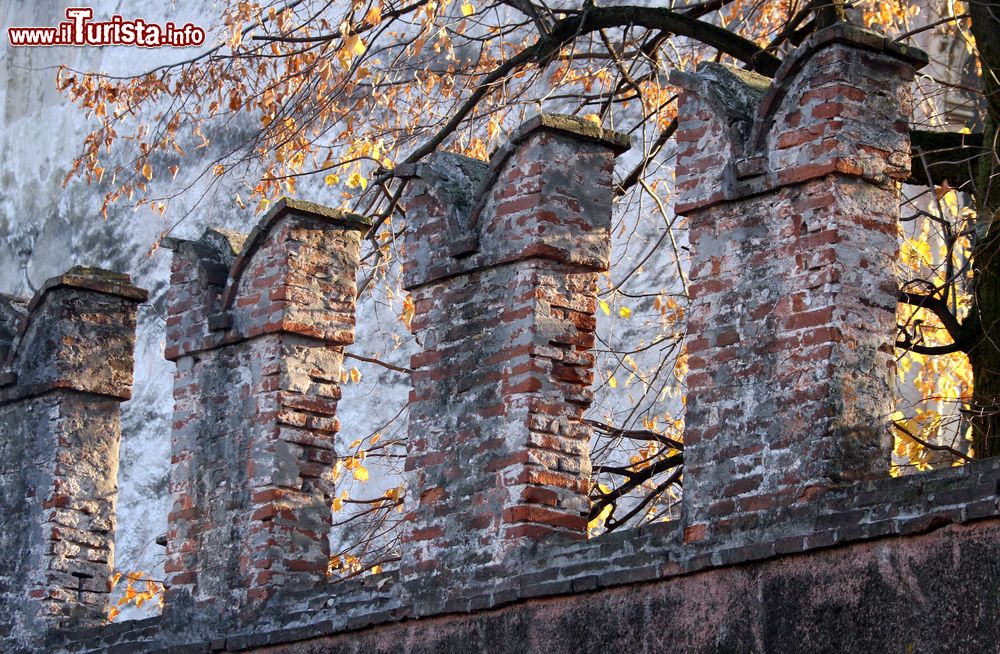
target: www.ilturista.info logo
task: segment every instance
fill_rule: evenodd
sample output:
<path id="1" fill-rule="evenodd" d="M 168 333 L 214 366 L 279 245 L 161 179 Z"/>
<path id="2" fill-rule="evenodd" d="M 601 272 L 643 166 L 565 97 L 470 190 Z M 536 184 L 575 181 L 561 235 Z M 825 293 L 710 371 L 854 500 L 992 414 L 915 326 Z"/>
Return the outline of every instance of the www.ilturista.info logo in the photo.
<path id="1" fill-rule="evenodd" d="M 205 41 L 205 30 L 190 23 L 180 26 L 170 21 L 162 25 L 141 19 L 127 20 L 116 14 L 110 20 L 93 22 L 93 8 L 72 7 L 65 10 L 66 20 L 53 27 L 11 27 L 7 30 L 10 43 L 14 46 L 89 46 L 122 45 L 152 48 L 159 47 L 178 47 L 201 46 Z"/>

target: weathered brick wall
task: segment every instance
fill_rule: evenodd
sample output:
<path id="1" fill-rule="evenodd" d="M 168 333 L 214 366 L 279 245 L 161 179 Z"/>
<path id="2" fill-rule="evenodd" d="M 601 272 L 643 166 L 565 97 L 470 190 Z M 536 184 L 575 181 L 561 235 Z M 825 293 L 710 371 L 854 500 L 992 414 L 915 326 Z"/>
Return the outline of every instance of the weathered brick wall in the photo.
<path id="1" fill-rule="evenodd" d="M 275 206 L 248 237 L 211 229 L 198 242 L 171 241 L 174 254 L 169 294 L 166 357 L 176 362 L 170 489 L 173 505 L 168 517 L 167 560 L 167 598 L 176 619 L 186 620 L 185 607 L 227 615 L 249 615 L 260 602 L 285 588 L 305 589 L 325 579 L 329 555 L 335 436 L 339 428 L 336 415 L 344 345 L 353 342 L 357 268 L 361 238 L 370 224 L 360 217 L 302 202 L 286 200 Z"/>
<path id="2" fill-rule="evenodd" d="M 624 137 L 568 117 L 542 116 L 522 126 L 489 164 L 444 153 L 402 174 L 413 176 L 404 199 L 409 225 L 406 242 L 405 283 L 413 298 L 415 313 L 411 326 L 423 350 L 411 359 L 413 392 L 409 406 L 407 525 L 404 537 L 403 573 L 413 591 L 448 599 L 447 589 L 486 583 L 518 565 L 524 548 L 554 539 L 585 537 L 588 509 L 590 428 L 581 420 L 591 398 L 597 272 L 607 269 L 609 262 L 613 159 L 628 146 Z"/>
<path id="3" fill-rule="evenodd" d="M 338 583 L 323 583 L 341 350 L 353 337 L 354 271 L 363 224 L 344 214 L 293 202 L 282 204 L 248 237 L 211 229 L 199 242 L 175 242 L 167 354 L 177 365 L 167 614 L 162 618 L 86 629 L 36 631 L 53 651 L 466 652 L 996 651 L 1000 576 L 1000 457 L 908 478 L 888 478 L 884 424 L 889 412 L 898 182 L 906 173 L 908 84 L 922 57 L 869 32 L 839 25 L 810 37 L 771 80 L 712 64 L 678 78 L 684 92 L 679 129 L 678 211 L 689 216 L 693 265 L 684 519 L 585 539 L 589 433 L 580 419 L 590 399 L 595 275 L 607 266 L 613 156 L 627 145 L 620 137 L 583 122 L 545 115 L 523 126 L 489 164 L 446 154 L 396 172 L 408 178 L 405 282 L 416 302 L 412 326 L 423 351 L 415 355 L 409 429 L 407 519 L 402 569 Z M 10 326 L 24 318 L 24 303 L 0 297 L 0 352 L 16 342 Z M 17 419 L 18 436 L 49 419 L 42 408 Z M 932 623 L 933 634 L 912 627 Z"/>
<path id="4" fill-rule="evenodd" d="M 137 304 L 146 299 L 146 292 L 131 285 L 127 276 L 96 269 L 75 268 L 46 282 L 30 303 L 7 296 L 0 298 L 0 565 L 0 648 L 6 651 L 34 646 L 47 629 L 103 624 L 113 563 L 119 439 L 119 403 L 130 398 Z"/>
<path id="5" fill-rule="evenodd" d="M 754 524 L 760 510 L 808 501 L 824 488 L 886 475 L 890 446 L 889 416 L 893 410 L 894 334 L 897 287 L 893 266 L 897 253 L 899 182 L 908 176 L 910 89 L 916 57 L 878 35 L 841 24 L 818 34 L 784 62 L 773 82 L 717 64 L 704 64 L 696 74 L 676 74 L 676 81 L 686 89 L 679 108 L 678 211 L 689 218 L 691 246 L 688 397 L 685 442 L 685 512 L 689 541 L 712 536 L 709 532 Z"/>

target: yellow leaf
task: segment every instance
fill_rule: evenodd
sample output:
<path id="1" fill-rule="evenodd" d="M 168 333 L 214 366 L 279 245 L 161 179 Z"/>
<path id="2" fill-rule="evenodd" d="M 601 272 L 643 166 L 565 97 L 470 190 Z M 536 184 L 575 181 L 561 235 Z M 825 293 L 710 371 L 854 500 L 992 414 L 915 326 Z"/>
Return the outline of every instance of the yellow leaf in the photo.
<path id="1" fill-rule="evenodd" d="M 353 383 L 358 383 L 361 379 L 361 372 L 355 367 L 350 368 L 350 378 Z"/>
<path id="2" fill-rule="evenodd" d="M 343 500 L 338 497 L 333 499 L 332 506 L 332 510 L 335 512 L 340 512 L 343 508 Z"/>
<path id="3" fill-rule="evenodd" d="M 370 444 L 373 445 L 378 442 L 378 441 L 381 437 L 381 433 L 377 433 L 372 436 L 370 440 Z"/>
<path id="4" fill-rule="evenodd" d="M 631 317 L 632 313 L 631 309 L 627 307 L 621 307 L 619 310 L 619 315 L 623 318 L 627 318 Z"/>
<path id="5" fill-rule="evenodd" d="M 382 11 L 380 5 L 373 5 L 368 11 L 365 16 L 364 21 L 372 25 L 376 25 L 381 22 L 382 15 Z"/>
<path id="6" fill-rule="evenodd" d="M 108 611 L 108 621 L 114 621 L 121 611 L 116 607 L 110 607 Z"/>
<path id="7" fill-rule="evenodd" d="M 110 581 L 110 585 L 112 589 L 115 587 L 122 577 L 122 573 L 118 570 L 112 577 Z"/>
<path id="8" fill-rule="evenodd" d="M 153 173 L 151 165 L 147 162 L 142 165 L 142 175 L 148 180 L 152 180 Z"/>
<path id="9" fill-rule="evenodd" d="M 380 565 L 375 565 L 370 570 L 371 574 L 377 574 L 381 572 L 382 572 L 382 566 Z"/>
<path id="10" fill-rule="evenodd" d="M 617 382 L 616 378 L 613 374 L 609 379 L 608 381 L 609 385 L 612 389 L 617 388 L 618 383 Z"/>
<path id="11" fill-rule="evenodd" d="M 604 300 L 600 300 L 599 303 L 601 309 L 605 315 L 610 316 L 611 314 L 610 307 L 608 303 Z"/>
<path id="12" fill-rule="evenodd" d="M 958 196 L 956 192 L 952 190 L 945 194 L 942 199 L 945 205 L 953 215 L 958 213 Z"/>
<path id="13" fill-rule="evenodd" d="M 596 114 L 590 113 L 592 114 L 587 114 L 582 117 L 586 121 L 590 122 L 599 127 L 601 126 L 601 121 L 600 117 Z"/>
<path id="14" fill-rule="evenodd" d="M 612 509 L 612 505 L 608 503 L 594 519 L 588 522 L 588 531 L 592 532 L 600 527 L 606 520 Z"/>
<path id="15" fill-rule="evenodd" d="M 349 177 L 346 185 L 350 188 L 355 188 L 360 185 L 363 190 L 367 188 L 367 179 L 358 172 L 353 172 Z"/>
<path id="16" fill-rule="evenodd" d="M 354 470 L 353 474 L 354 478 L 360 481 L 364 482 L 369 479 L 369 474 L 367 470 L 364 466 L 359 466 Z"/>
<path id="17" fill-rule="evenodd" d="M 470 3 L 466 3 L 461 6 L 461 11 L 463 16 L 466 17 L 473 15 L 475 12 L 475 7 Z"/>
<path id="18" fill-rule="evenodd" d="M 351 58 L 364 54 L 367 48 L 362 39 L 356 34 L 352 34 L 344 38 L 344 46 L 347 56 Z"/>
<path id="19" fill-rule="evenodd" d="M 338 184 L 340 180 L 338 175 L 331 173 L 326 175 L 324 179 L 326 185 L 331 186 Z"/>

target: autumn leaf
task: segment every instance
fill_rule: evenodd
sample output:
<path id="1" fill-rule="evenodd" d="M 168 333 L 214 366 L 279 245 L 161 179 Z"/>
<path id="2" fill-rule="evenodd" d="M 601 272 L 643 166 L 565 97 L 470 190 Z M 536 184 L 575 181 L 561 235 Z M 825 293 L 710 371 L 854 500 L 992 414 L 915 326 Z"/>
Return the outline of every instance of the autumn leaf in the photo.
<path id="1" fill-rule="evenodd" d="M 142 174 L 147 180 L 151 180 L 153 175 L 153 171 L 151 165 L 147 162 L 143 164 L 143 165 L 141 170 Z"/>
<path id="2" fill-rule="evenodd" d="M 381 22 L 382 16 L 382 11 L 381 6 L 376 4 L 371 7 L 365 15 L 364 21 L 371 25 L 376 25 Z"/>
<path id="3" fill-rule="evenodd" d="M 596 517 L 588 522 L 588 531 L 592 534 L 602 526 L 611 512 L 613 507 L 611 504 L 607 504 Z"/>
<path id="4" fill-rule="evenodd" d="M 359 36 L 354 35 L 345 42 L 345 46 L 350 49 L 355 56 L 361 56 L 366 52 L 367 48 L 364 42 Z"/>
<path id="5" fill-rule="evenodd" d="M 367 180 L 364 176 L 357 172 L 353 172 L 349 177 L 346 185 L 350 188 L 355 188 L 359 186 L 364 190 L 367 186 Z"/>
<path id="6" fill-rule="evenodd" d="M 475 12 L 475 8 L 473 4 L 469 3 L 464 3 L 461 7 L 461 12 L 464 17 L 472 16 Z"/>
<path id="7" fill-rule="evenodd" d="M 409 330 L 415 313 L 415 306 L 411 296 L 407 295 L 404 299 L 403 306 L 403 311 L 401 317 L 401 319 Z"/>
<path id="8" fill-rule="evenodd" d="M 364 482 L 368 481 L 369 477 L 368 470 L 363 466 L 359 466 L 353 471 L 353 475 L 356 480 Z"/>

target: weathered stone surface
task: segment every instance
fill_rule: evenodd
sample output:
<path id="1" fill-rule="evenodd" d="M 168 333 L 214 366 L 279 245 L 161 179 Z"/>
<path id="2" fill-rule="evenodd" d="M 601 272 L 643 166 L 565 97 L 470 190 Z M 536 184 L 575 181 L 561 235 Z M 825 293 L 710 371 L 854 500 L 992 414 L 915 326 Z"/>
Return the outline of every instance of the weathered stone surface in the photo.
<path id="1" fill-rule="evenodd" d="M 422 642 L 430 652 L 441 646 L 434 630 L 458 627 L 468 651 L 537 651 L 539 634 L 556 635 L 570 647 L 583 649 L 655 643 L 656 626 L 667 621 L 680 651 L 730 651 L 715 644 L 714 635 L 731 629 L 732 615 L 747 615 L 742 605 L 730 616 L 730 604 L 747 591 L 763 597 L 758 586 L 740 584 L 730 597 L 718 594 L 736 578 L 767 580 L 770 585 L 796 585 L 798 595 L 767 595 L 767 606 L 755 607 L 741 627 L 756 635 L 765 630 L 791 640 L 805 634 L 811 646 L 822 651 L 854 651 L 871 647 L 895 651 L 899 631 L 873 631 L 874 621 L 866 622 L 861 636 L 838 649 L 843 637 L 841 621 L 816 621 L 811 617 L 829 610 L 851 616 L 877 607 L 890 616 L 952 602 L 962 592 L 970 592 L 968 633 L 992 634 L 989 603 L 999 572 L 980 548 L 1000 527 L 997 486 L 1000 481 L 1000 459 L 993 459 L 907 478 L 886 478 L 824 493 L 807 503 L 765 512 L 756 530 L 732 529 L 724 541 L 684 543 L 679 523 L 659 523 L 586 541 L 553 542 L 525 559 L 519 570 L 476 586 L 467 583 L 460 594 L 445 602 L 422 598 L 404 600 L 394 572 L 309 589 L 289 604 L 290 610 L 267 612 L 235 634 L 219 626 L 212 640 L 199 640 L 197 631 L 151 621 L 80 632 L 68 640 L 53 640 L 70 652 L 99 651 L 112 645 L 124 651 L 163 651 L 168 643 L 185 644 L 183 651 L 300 651 L 334 651 L 348 640 L 324 638 L 349 631 L 351 642 L 371 647 L 377 642 L 390 651 L 407 651 L 410 642 Z M 557 633 L 539 624 L 524 632 L 507 632 L 503 644 L 480 641 L 477 629 L 512 614 L 545 621 L 545 607 L 562 606 L 578 620 Z M 663 592 L 678 598 L 667 616 L 646 609 L 628 632 L 611 630 L 586 643 L 577 634 L 589 625 L 617 621 L 619 614 L 607 615 L 625 598 L 636 606 L 646 606 Z M 969 643 L 969 651 L 983 651 L 982 640 L 919 641 L 929 651 Z M 777 640 L 761 651 L 796 651 L 790 640 Z M 858 591 L 848 599 L 825 589 L 846 587 Z M 869 588 L 855 588 L 863 574 L 880 582 Z M 924 562 L 943 548 L 947 549 L 946 561 Z M 951 575 L 973 573 L 959 583 Z M 886 557 L 901 553 L 896 563 Z M 422 620 L 395 624 L 417 616 Z M 689 621 L 678 616 L 703 616 Z"/>
<path id="2" fill-rule="evenodd" d="M 993 615 L 1000 593 L 995 585 L 978 586 L 976 594 L 966 594 L 955 579 L 995 578 L 1000 523 L 994 521 L 971 527 L 948 528 L 903 542 L 877 541 L 849 548 L 816 552 L 807 557 L 786 557 L 766 562 L 718 569 L 656 583 L 527 601 L 499 610 L 469 614 L 455 613 L 431 619 L 392 624 L 320 638 L 301 637 L 283 644 L 259 642 L 251 650 L 272 653 L 338 654 L 351 652 L 452 653 L 495 652 L 517 654 L 528 651 L 552 654 L 616 650 L 646 652 L 838 652 L 893 651 L 922 653 L 951 651 L 992 652 L 1000 635 Z M 933 633 L 899 627 L 931 614 L 942 624 L 963 626 L 935 629 Z"/>
<path id="3" fill-rule="evenodd" d="M 897 255 L 898 181 L 906 177 L 909 159 L 908 124 L 913 59 L 888 46 L 869 32 L 838 26 L 817 34 L 788 60 L 766 92 L 759 78 L 707 63 L 698 74 L 677 76 L 686 88 L 679 115 L 678 211 L 688 214 L 691 245 L 688 396 L 685 441 L 685 515 L 687 540 L 705 539 L 735 523 L 752 528 L 758 511 L 805 502 L 822 488 L 887 474 L 890 440 L 888 419 L 893 407 L 893 346 L 897 287 L 892 265 Z"/>
<path id="4" fill-rule="evenodd" d="M 693 268 L 685 519 L 583 540 L 589 433 L 580 419 L 589 398 L 595 272 L 606 268 L 611 158 L 625 143 L 585 122 L 543 116 L 520 130 L 489 164 L 447 155 L 410 169 L 406 279 L 417 305 L 413 325 L 424 351 L 413 358 L 407 535 L 402 569 L 334 584 L 323 580 L 342 347 L 353 338 L 354 270 L 363 221 L 315 206 L 285 202 L 248 236 L 210 229 L 200 241 L 176 241 L 166 356 L 177 363 L 168 612 L 162 619 L 96 626 L 113 539 L 113 502 L 78 499 L 113 497 L 114 476 L 105 465 L 117 436 L 116 403 L 128 394 L 123 345 L 138 292 L 116 277 L 79 269 L 56 280 L 35 303 L 0 297 L 0 343 L 15 364 L 0 378 L 1 601 L 7 610 L 0 623 L 48 651 L 83 652 L 470 652 L 995 651 L 1000 577 L 1000 457 L 906 478 L 887 478 L 880 423 L 888 412 L 894 286 L 888 273 L 895 246 L 896 183 L 907 144 L 893 130 L 905 107 L 909 67 L 921 58 L 871 33 L 841 26 L 817 35 L 787 61 L 774 83 L 714 65 L 681 80 L 688 87 L 681 119 L 682 206 L 690 215 Z M 46 312 L 61 319 L 51 333 L 31 323 Z M 119 362 L 79 378 L 106 351 Z M 929 635 L 910 626 L 930 616 L 940 627 Z M 49 592 L 13 605 L 39 580 Z M 780 141 L 805 123 L 812 140 Z M 10 551 L 29 562 L 14 568 Z"/>
<path id="5" fill-rule="evenodd" d="M 127 276 L 95 269 L 76 268 L 47 282 L 30 303 L 6 296 L 0 299 L 0 353 L 5 354 L 0 370 L 0 647 L 6 651 L 33 650 L 48 629 L 103 624 L 114 554 L 120 402 L 130 396 L 137 304 L 146 298 L 145 291 L 130 285 Z"/>
<path id="6" fill-rule="evenodd" d="M 212 229 L 199 242 L 172 242 L 175 253 L 169 298 L 167 357 L 176 361 L 170 490 L 173 502 L 167 535 L 168 617 L 177 624 L 191 620 L 194 611 L 221 613 L 233 623 L 247 619 L 263 600 L 286 589 L 304 590 L 325 578 L 329 558 L 330 504 L 333 492 L 334 438 L 339 428 L 336 413 L 344 345 L 353 342 L 356 269 L 366 220 L 307 203 L 286 200 L 279 203 L 247 238 Z"/>
<path id="7" fill-rule="evenodd" d="M 515 570 L 524 549 L 555 538 L 581 538 L 585 535 L 590 469 L 588 448 L 591 431 L 581 420 L 591 397 L 597 271 L 608 269 L 613 158 L 625 145 L 624 137 L 607 133 L 585 121 L 544 115 L 522 127 L 489 165 L 448 154 L 415 168 L 404 203 L 408 214 L 406 281 L 416 309 L 411 327 L 424 350 L 411 361 L 413 390 L 409 410 L 407 526 L 404 538 L 403 574 L 414 593 L 434 595 L 445 604 L 452 593 L 443 586 L 485 583 L 504 569 Z"/>

